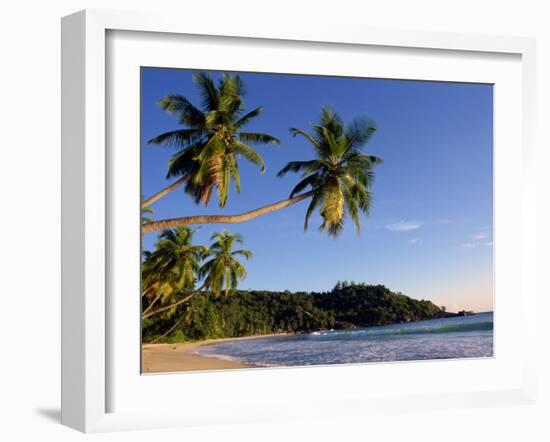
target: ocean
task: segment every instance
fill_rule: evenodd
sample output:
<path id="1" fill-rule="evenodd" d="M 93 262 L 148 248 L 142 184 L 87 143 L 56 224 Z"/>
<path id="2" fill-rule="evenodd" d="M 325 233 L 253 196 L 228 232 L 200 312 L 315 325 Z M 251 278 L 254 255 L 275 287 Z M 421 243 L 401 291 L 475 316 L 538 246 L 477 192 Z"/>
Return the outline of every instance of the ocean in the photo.
<path id="1" fill-rule="evenodd" d="M 470 316 L 439 319 L 356 329 L 315 332 L 306 334 L 275 336 L 255 339 L 223 342 L 199 347 L 196 353 L 206 356 L 235 360 L 254 366 L 274 367 L 281 366 L 296 366 L 420 360 L 462 358 L 493 357 L 493 312 L 488 312 Z"/>

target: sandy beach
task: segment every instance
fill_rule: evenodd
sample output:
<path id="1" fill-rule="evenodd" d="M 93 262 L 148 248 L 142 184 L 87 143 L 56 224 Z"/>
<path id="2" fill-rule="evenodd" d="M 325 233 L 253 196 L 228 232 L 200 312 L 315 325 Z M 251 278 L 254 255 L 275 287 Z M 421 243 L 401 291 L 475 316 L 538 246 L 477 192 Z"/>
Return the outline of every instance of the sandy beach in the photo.
<path id="1" fill-rule="evenodd" d="M 215 339 L 192 343 L 164 344 L 142 344 L 142 373 L 153 373 L 208 370 L 222 370 L 227 369 L 250 368 L 251 366 L 240 363 L 240 362 L 203 356 L 194 353 L 198 347 L 215 343 L 227 341 L 251 339 L 255 339 L 275 335 L 260 335 L 240 338 L 222 339 Z"/>

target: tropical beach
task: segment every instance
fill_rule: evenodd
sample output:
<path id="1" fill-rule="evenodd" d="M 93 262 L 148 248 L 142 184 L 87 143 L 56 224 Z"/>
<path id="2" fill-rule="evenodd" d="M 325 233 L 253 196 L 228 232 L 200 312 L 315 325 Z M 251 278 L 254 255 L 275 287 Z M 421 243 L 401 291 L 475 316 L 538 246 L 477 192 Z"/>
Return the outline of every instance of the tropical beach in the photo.
<path id="1" fill-rule="evenodd" d="M 493 357 L 492 120 L 492 85 L 210 71 L 194 72 L 180 69 L 142 68 L 141 225 L 142 236 L 141 289 L 142 373 L 148 373 L 466 358 Z"/>
<path id="2" fill-rule="evenodd" d="M 487 313 L 436 320 L 421 321 L 414 323 L 374 327 L 351 330 L 334 330 L 295 335 L 283 334 L 264 335 L 240 338 L 215 339 L 183 344 L 144 344 L 142 372 L 151 373 L 186 371 L 203 371 L 248 368 L 379 362 L 387 362 L 434 359 L 491 357 L 493 353 L 493 324 L 492 313 Z"/>
<path id="3" fill-rule="evenodd" d="M 249 368 L 249 366 L 232 360 L 208 357 L 195 353 L 198 347 L 205 344 L 193 343 L 184 343 L 182 344 L 146 344 L 142 346 L 142 373 L 158 373 L 167 372 L 190 371 L 219 370 L 230 369 Z"/>

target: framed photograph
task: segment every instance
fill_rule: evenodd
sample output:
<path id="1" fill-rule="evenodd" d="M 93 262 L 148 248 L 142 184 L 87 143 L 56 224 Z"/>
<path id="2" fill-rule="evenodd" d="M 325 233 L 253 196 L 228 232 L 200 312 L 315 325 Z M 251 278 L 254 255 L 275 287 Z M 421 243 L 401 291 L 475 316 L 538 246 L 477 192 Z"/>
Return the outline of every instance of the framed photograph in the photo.
<path id="1" fill-rule="evenodd" d="M 530 171 L 534 160 L 534 41 L 520 38 L 308 26 L 285 30 L 248 24 L 238 29 L 224 23 L 181 24 L 176 18 L 102 11 L 85 11 L 63 18 L 62 423 L 85 432 L 373 413 L 527 403 L 534 401 L 534 322 L 527 312 L 536 295 L 533 264 L 535 183 Z"/>

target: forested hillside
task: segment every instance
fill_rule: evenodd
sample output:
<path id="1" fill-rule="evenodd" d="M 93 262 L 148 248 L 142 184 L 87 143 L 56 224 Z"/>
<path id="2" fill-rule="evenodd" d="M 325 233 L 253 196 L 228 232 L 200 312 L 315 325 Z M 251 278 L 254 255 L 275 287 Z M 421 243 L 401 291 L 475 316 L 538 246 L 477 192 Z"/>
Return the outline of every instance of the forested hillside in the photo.
<path id="1" fill-rule="evenodd" d="M 210 293 L 202 293 L 196 296 L 187 304 L 182 305 L 165 316 L 150 318 L 143 321 L 143 341 L 148 342 L 162 335 L 178 321 L 179 325 L 162 341 L 173 342 L 214 338 L 225 338 L 284 332 L 305 332 L 323 329 L 353 328 L 430 319 L 446 315 L 443 309 L 426 300 L 416 300 L 399 293 L 395 293 L 382 285 L 373 285 L 338 283 L 332 291 L 323 293 L 251 291 L 237 291 L 233 296 L 215 296 Z"/>

